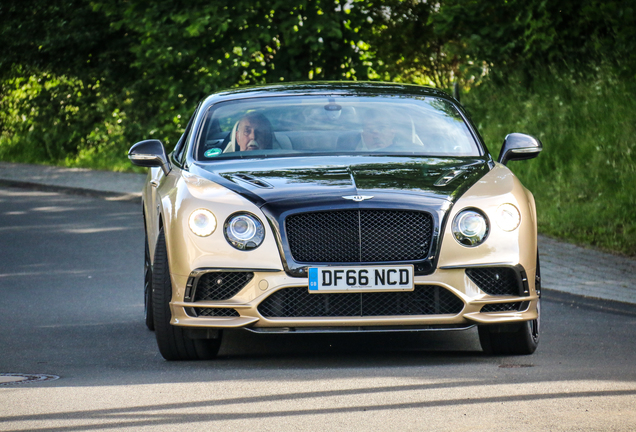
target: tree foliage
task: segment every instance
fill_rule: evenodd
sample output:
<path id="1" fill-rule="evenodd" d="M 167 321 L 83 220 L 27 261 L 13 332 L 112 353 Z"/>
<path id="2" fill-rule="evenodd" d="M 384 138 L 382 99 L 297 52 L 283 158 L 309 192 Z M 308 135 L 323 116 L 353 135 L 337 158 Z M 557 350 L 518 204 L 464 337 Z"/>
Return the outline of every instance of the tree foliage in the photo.
<path id="1" fill-rule="evenodd" d="M 211 1 L 86 0 L 4 0 L 0 5 L 0 158 L 73 163 L 82 158 L 105 158 L 104 166 L 112 166 L 132 142 L 151 136 L 173 145 L 198 100 L 216 90 L 240 85 L 309 80 L 388 80 L 419 83 L 449 88 L 454 81 L 473 86 L 486 74 L 504 76 L 511 71 L 524 70 L 531 77 L 537 65 L 557 65 L 585 68 L 604 60 L 632 77 L 636 68 L 634 0 L 564 0 L 556 3 L 543 0 L 348 0 L 221 0 Z"/>

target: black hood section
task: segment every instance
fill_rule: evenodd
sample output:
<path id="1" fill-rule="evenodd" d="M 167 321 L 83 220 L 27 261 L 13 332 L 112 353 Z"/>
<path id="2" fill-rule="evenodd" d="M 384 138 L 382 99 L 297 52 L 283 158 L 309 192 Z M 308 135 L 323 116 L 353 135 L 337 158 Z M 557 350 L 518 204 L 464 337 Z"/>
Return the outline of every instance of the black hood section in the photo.
<path id="1" fill-rule="evenodd" d="M 191 168 L 192 173 L 205 177 L 244 196 L 260 207 L 267 204 L 274 206 L 299 206 L 332 199 L 342 200 L 342 196 L 366 193 L 392 194 L 398 202 L 404 199 L 403 194 L 436 200 L 456 201 L 461 195 L 490 169 L 489 160 L 485 158 L 402 157 L 380 156 L 327 156 L 322 158 L 310 157 L 263 159 L 245 159 L 202 164 L 197 164 Z M 444 176 L 451 177 L 447 182 L 439 182 Z"/>
<path id="2" fill-rule="evenodd" d="M 439 157 L 351 156 L 326 156 L 321 158 L 311 157 L 265 159 L 244 159 L 192 165 L 190 171 L 194 174 L 207 178 L 241 195 L 262 209 L 276 234 L 285 269 L 291 276 L 306 277 L 307 263 L 295 262 L 289 249 L 283 225 L 286 217 L 295 213 L 344 210 L 349 209 L 400 209 L 430 212 L 434 221 L 434 231 L 428 259 L 414 263 L 416 274 L 429 274 L 435 269 L 439 247 L 439 237 L 445 225 L 447 212 L 461 195 L 492 168 L 489 157 L 446 158 Z M 343 198 L 356 196 L 373 197 L 360 201 Z"/>

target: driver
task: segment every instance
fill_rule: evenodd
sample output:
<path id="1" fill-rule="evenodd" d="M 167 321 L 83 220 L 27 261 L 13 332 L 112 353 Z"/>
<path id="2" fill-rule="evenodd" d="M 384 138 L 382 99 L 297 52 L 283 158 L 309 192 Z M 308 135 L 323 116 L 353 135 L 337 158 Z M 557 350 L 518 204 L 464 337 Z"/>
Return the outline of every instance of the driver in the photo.
<path id="1" fill-rule="evenodd" d="M 247 151 L 267 149 L 272 149 L 273 136 L 271 123 L 264 115 L 256 112 L 252 112 L 245 115 L 237 122 L 233 128 L 230 140 L 223 153 L 242 151 Z"/>

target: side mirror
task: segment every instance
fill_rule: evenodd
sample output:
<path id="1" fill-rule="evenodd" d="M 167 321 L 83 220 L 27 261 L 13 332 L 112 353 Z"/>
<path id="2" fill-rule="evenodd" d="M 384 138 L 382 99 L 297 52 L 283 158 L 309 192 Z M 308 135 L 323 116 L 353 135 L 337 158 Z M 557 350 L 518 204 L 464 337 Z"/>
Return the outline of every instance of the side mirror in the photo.
<path id="1" fill-rule="evenodd" d="M 135 144 L 130 148 L 128 155 L 130 161 L 135 165 L 145 167 L 161 167 L 165 175 L 168 175 L 171 169 L 170 163 L 164 147 L 161 141 L 154 139 L 141 141 Z"/>
<path id="2" fill-rule="evenodd" d="M 511 133 L 506 136 L 497 161 L 505 166 L 510 160 L 522 160 L 534 158 L 542 151 L 543 147 L 541 141 L 538 139 L 529 135 L 518 133 Z"/>

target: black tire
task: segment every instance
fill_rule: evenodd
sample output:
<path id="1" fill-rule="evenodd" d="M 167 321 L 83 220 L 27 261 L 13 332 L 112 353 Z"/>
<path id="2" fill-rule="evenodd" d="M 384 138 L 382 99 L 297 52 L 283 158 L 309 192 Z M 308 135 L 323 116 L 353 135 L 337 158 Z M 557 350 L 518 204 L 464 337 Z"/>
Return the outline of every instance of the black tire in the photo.
<path id="1" fill-rule="evenodd" d="M 169 305 L 172 295 L 172 290 L 167 253 L 163 228 L 160 232 L 156 248 L 152 277 L 152 301 L 155 333 L 160 353 L 167 360 L 207 360 L 217 357 L 221 342 L 221 332 L 218 333 L 218 339 L 190 339 L 185 333 L 184 328 L 170 325 L 171 313 Z"/>
<path id="2" fill-rule="evenodd" d="M 537 308 L 539 315 L 537 319 L 514 325 L 486 325 L 478 326 L 479 339 L 483 351 L 488 354 L 499 355 L 529 355 L 535 352 L 539 342 L 540 330 L 540 300 L 537 304 Z"/>
<path id="3" fill-rule="evenodd" d="M 501 355 L 529 355 L 535 352 L 539 342 L 540 336 L 540 299 L 537 303 L 537 319 L 518 324 L 498 325 L 486 325 L 478 326 L 479 339 L 483 351 L 488 354 Z M 538 287 L 534 285 L 540 296 L 540 278 L 539 257 L 537 252 L 537 266 L 536 271 Z"/>
<path id="4" fill-rule="evenodd" d="M 146 326 L 149 330 L 154 331 L 154 323 L 152 303 L 152 265 L 151 265 L 149 249 L 147 236 L 146 234 L 145 241 L 144 273 L 144 317 Z"/>

